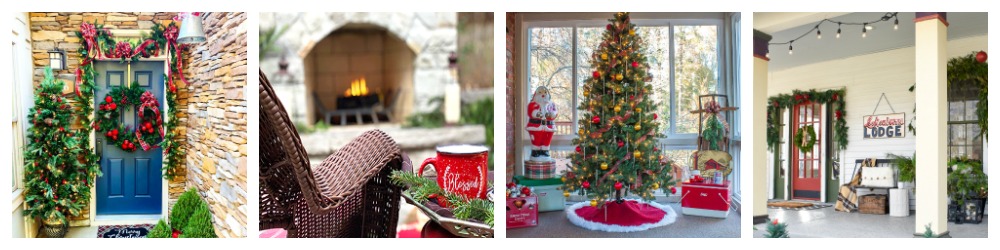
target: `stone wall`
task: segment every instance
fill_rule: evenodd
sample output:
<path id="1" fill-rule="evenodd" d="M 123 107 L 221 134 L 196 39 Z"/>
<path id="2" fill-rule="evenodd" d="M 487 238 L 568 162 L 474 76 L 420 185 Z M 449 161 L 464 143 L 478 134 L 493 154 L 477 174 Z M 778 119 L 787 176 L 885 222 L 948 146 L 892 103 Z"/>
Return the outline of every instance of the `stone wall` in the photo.
<path id="1" fill-rule="evenodd" d="M 186 114 L 186 144 L 187 156 L 186 187 L 195 187 L 210 205 L 217 234 L 221 237 L 246 237 L 247 202 L 247 104 L 245 96 L 247 80 L 247 60 L 246 13 L 213 13 L 203 15 L 207 41 L 190 49 L 185 64 L 190 86 L 184 87 L 187 91 L 180 99 Z"/>
<path id="2" fill-rule="evenodd" d="M 507 120 L 505 129 L 506 131 L 506 176 L 508 181 L 514 176 L 515 156 L 515 116 L 517 108 L 515 99 L 516 93 L 515 89 L 516 84 L 515 73 L 515 58 L 516 52 L 515 48 L 516 36 L 518 30 L 516 26 L 514 13 L 506 13 L 506 46 L 505 50 L 506 54 L 506 84 L 505 88 L 506 96 L 506 114 Z"/>
<path id="3" fill-rule="evenodd" d="M 75 35 L 83 21 L 94 23 L 103 24 L 105 28 L 116 30 L 147 30 L 157 22 L 165 24 L 170 22 L 175 13 L 132 12 L 122 13 L 97 13 L 61 12 L 59 13 L 29 13 L 29 20 L 33 65 L 33 86 L 37 87 L 44 80 L 44 68 L 50 65 L 47 51 L 57 48 L 66 51 L 66 69 L 54 71 L 55 76 L 65 83 L 63 93 L 68 94 L 73 93 L 73 82 L 75 78 L 74 72 L 80 65 L 80 55 L 77 50 L 83 45 Z M 71 226 L 85 226 L 90 224 L 90 209 L 88 208 L 78 217 L 71 218 Z M 81 124 L 73 124 L 72 129 L 82 129 Z M 176 195 L 171 192 L 171 198 L 176 199 Z M 96 190 L 91 194 L 96 195 Z"/>
<path id="4" fill-rule="evenodd" d="M 494 61 L 493 45 L 494 45 L 494 12 L 459 12 L 457 16 L 457 51 L 459 58 L 458 64 L 459 70 L 458 75 L 459 81 L 463 90 L 480 89 L 493 89 L 494 75 L 493 69 Z"/>

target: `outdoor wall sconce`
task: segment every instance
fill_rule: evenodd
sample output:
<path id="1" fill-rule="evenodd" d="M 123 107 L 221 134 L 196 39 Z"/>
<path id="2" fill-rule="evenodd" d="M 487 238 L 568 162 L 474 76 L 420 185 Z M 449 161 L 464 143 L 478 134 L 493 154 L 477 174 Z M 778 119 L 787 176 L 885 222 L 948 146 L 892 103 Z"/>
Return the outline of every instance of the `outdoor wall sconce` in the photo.
<path id="1" fill-rule="evenodd" d="M 459 122 L 461 105 L 461 89 L 458 80 L 458 55 L 453 51 L 448 55 L 448 65 L 453 81 L 445 85 L 444 111 L 445 115 L 445 122 L 448 124 L 455 124 Z"/>
<path id="2" fill-rule="evenodd" d="M 179 17 L 182 21 L 177 41 L 182 44 L 190 44 L 203 42 L 207 40 L 203 27 L 203 21 L 199 12 L 181 12 Z"/>
<path id="3" fill-rule="evenodd" d="M 51 70 L 62 70 L 66 68 L 66 64 L 65 51 L 58 48 L 54 48 L 54 49 L 47 52 L 48 54 Z"/>

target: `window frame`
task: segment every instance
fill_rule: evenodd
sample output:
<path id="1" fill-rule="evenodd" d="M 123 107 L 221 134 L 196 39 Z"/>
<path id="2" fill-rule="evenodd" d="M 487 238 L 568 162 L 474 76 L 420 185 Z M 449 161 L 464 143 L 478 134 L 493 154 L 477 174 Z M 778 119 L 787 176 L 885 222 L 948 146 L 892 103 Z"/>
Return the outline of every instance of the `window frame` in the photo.
<path id="1" fill-rule="evenodd" d="M 526 126 L 526 105 L 533 90 L 529 89 L 530 71 L 530 60 L 531 28 L 571 28 L 571 68 L 572 94 L 570 101 L 575 107 L 578 102 L 579 90 L 578 68 L 584 58 L 578 57 L 579 28 L 595 28 L 604 27 L 607 23 L 607 18 L 575 18 L 564 20 L 552 20 L 537 17 L 527 20 L 522 16 L 518 16 L 518 44 L 516 72 L 519 100 L 515 119 L 518 127 L 515 140 L 522 147 L 515 147 L 515 174 L 524 175 L 523 158 L 530 145 L 529 136 L 523 128 Z M 633 16 L 631 21 L 638 26 L 657 26 L 669 28 L 669 86 L 668 95 L 671 115 L 669 128 L 662 131 L 666 137 L 657 139 L 661 151 L 682 150 L 697 150 L 697 133 L 676 133 L 677 115 L 681 115 L 677 104 L 675 52 L 675 27 L 680 26 L 715 26 L 717 34 L 715 47 L 717 63 L 716 84 L 715 88 L 717 93 L 725 91 L 723 80 L 724 63 L 725 21 L 723 17 L 694 19 L 678 18 L 637 18 Z M 572 150 L 572 140 L 577 137 L 576 133 L 554 135 L 551 146 L 552 151 Z M 579 118 L 578 110 L 572 108 L 570 117 L 572 126 L 571 131 L 579 130 L 577 122 Z M 738 143 L 739 130 L 734 128 L 732 141 Z M 738 105 L 737 98 L 730 97 L 730 105 Z"/>
<path id="2" fill-rule="evenodd" d="M 969 101 L 979 101 L 978 93 L 983 90 L 977 86 L 967 83 L 959 83 L 951 86 L 947 92 L 947 103 L 949 111 L 946 118 L 947 132 L 947 155 L 949 159 L 963 156 L 967 157 L 971 155 L 970 152 L 978 147 L 979 160 L 982 160 L 985 156 L 986 151 L 984 139 L 980 139 L 981 146 L 974 143 L 969 143 L 970 137 L 979 135 L 969 135 L 968 125 L 974 125 L 978 127 L 978 114 L 973 113 L 975 119 L 968 119 L 968 110 Z M 952 140 L 951 136 L 952 132 L 952 125 L 956 125 L 965 126 L 965 136 L 967 141 L 956 144 Z M 951 105 L 955 102 L 961 102 L 962 108 L 961 118 L 956 120 L 952 120 L 951 111 L 950 113 Z M 953 147 L 963 148 L 964 154 L 953 153 L 952 150 Z"/>

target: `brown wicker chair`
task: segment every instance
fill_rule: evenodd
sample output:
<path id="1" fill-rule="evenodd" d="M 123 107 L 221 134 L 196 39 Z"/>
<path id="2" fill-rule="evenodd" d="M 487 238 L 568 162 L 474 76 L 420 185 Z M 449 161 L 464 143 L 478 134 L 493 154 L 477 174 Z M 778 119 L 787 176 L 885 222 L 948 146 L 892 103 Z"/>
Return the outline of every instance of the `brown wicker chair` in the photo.
<path id="1" fill-rule="evenodd" d="M 260 229 L 282 228 L 288 231 L 288 237 L 395 237 L 400 203 L 401 188 L 390 183 L 389 177 L 392 171 L 410 167 L 410 162 L 393 140 L 382 131 L 374 130 L 366 132 L 324 160 L 320 166 L 312 168 L 298 135 L 283 106 L 276 96 L 265 75 L 261 71 L 259 92 L 260 98 L 260 139 Z"/>

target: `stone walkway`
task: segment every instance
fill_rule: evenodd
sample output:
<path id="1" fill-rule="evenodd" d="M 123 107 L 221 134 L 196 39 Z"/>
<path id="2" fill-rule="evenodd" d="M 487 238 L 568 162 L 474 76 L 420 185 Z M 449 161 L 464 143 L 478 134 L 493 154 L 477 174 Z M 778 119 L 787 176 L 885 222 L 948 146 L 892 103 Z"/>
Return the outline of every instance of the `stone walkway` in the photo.
<path id="1" fill-rule="evenodd" d="M 419 163 L 425 159 L 435 155 L 435 147 L 440 145 L 463 144 L 476 144 L 480 145 L 485 143 L 485 127 L 478 125 L 468 125 L 448 126 L 440 128 L 404 128 L 397 124 L 381 124 L 377 125 L 364 125 L 333 128 L 309 134 L 300 135 L 301 139 L 313 165 L 321 163 L 323 159 L 332 154 L 356 137 L 369 130 L 376 129 L 382 130 L 394 139 L 400 146 L 402 150 L 408 154 L 415 167 L 419 167 Z"/>
<path id="2" fill-rule="evenodd" d="M 893 217 L 886 215 L 882 215 L 836 212 L 832 207 L 820 209 L 797 211 L 778 209 L 768 209 L 770 219 L 777 219 L 788 224 L 788 230 L 791 237 L 797 238 L 912 238 L 914 233 L 915 217 L 912 212 L 909 217 Z M 983 222 L 979 224 L 965 224 L 959 225 L 952 223 L 948 224 L 949 236 L 956 238 L 984 238 L 988 236 L 988 216 L 984 216 Z M 763 237 L 766 225 L 758 224 L 754 233 L 755 238 Z"/>

